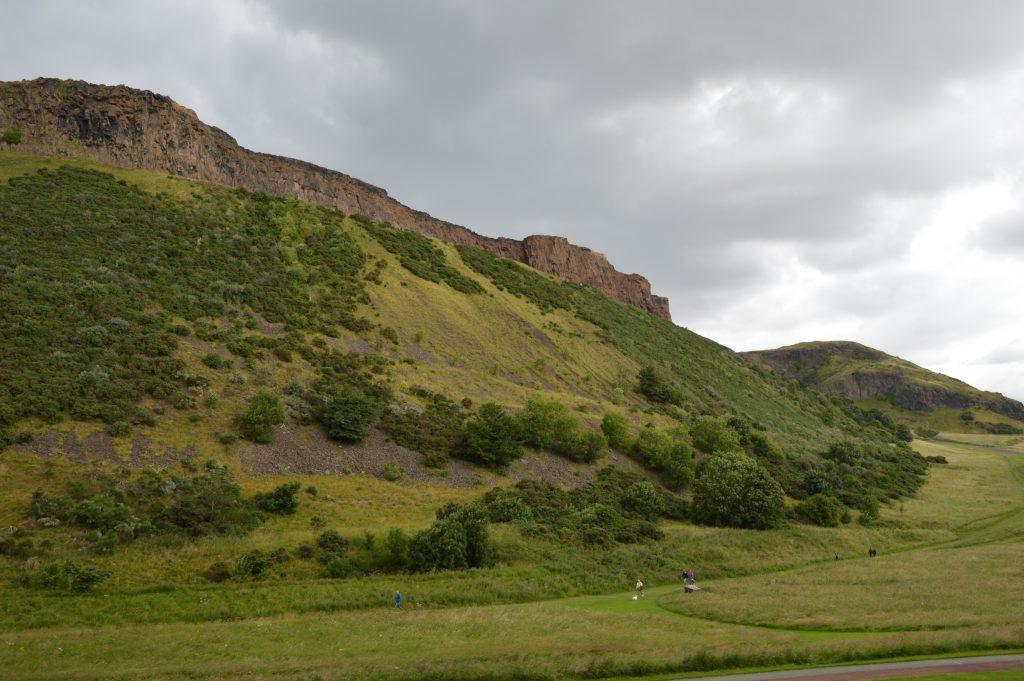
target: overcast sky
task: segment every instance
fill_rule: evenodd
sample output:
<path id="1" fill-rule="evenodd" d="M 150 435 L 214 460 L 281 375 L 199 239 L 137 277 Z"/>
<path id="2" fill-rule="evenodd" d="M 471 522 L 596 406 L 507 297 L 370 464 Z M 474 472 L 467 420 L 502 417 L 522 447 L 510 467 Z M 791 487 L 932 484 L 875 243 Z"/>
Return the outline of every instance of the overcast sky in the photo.
<path id="1" fill-rule="evenodd" d="M 494 237 L 557 234 L 606 254 L 618 269 L 648 276 L 655 292 L 670 297 L 673 321 L 737 350 L 770 348 L 807 340 L 855 340 L 990 390 L 1024 399 L 1024 27 L 1024 3 L 964 1 L 648 2 L 473 0 L 391 2 L 197 0 L 98 2 L 6 2 L 0 13 L 0 80 L 53 76 L 140 87 L 167 94 L 252 149 L 309 160 L 381 186 L 405 204 Z"/>

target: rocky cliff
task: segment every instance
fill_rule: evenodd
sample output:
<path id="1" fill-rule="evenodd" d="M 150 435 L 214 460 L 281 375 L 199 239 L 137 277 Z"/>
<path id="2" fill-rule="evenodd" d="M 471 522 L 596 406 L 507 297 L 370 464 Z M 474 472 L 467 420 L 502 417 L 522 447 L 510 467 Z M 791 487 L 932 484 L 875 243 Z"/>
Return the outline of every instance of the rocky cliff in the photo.
<path id="1" fill-rule="evenodd" d="M 984 408 L 1017 420 L 1024 420 L 1024 404 L 1001 394 L 979 390 L 956 379 L 930 371 L 907 361 L 857 343 L 842 341 L 802 343 L 777 349 L 741 353 L 750 361 L 791 376 L 804 385 L 828 393 L 842 395 L 855 400 L 877 398 L 885 399 L 904 409 L 922 413 L 942 408 L 966 409 L 972 407 Z"/>
<path id="2" fill-rule="evenodd" d="M 5 147 L 48 155 L 84 157 L 124 167 L 143 169 L 297 198 L 340 209 L 346 213 L 360 213 L 452 243 L 476 245 L 548 273 L 591 286 L 613 298 L 670 320 L 668 299 L 651 293 L 650 284 L 643 276 L 618 272 L 603 255 L 558 237 L 534 236 L 519 240 L 486 237 L 408 207 L 390 197 L 386 191 L 339 172 L 292 159 L 249 151 L 239 146 L 230 135 L 199 120 L 196 114 L 165 96 L 122 86 L 106 86 L 77 81 L 39 79 L 31 81 L 0 83 L 0 132 L 17 127 L 21 132 L 20 144 Z"/>

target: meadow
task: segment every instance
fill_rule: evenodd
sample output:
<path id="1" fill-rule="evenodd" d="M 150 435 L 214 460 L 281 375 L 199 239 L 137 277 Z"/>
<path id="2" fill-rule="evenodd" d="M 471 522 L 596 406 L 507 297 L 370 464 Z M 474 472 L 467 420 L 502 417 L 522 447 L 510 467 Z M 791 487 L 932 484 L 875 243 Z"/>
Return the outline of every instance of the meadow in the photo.
<path id="1" fill-rule="evenodd" d="M 87 596 L 42 596 L 5 588 L 0 619 L 0 664 L 9 679 L 126 679 L 571 678 L 680 674 L 708 670 L 802 665 L 971 651 L 1016 649 L 1024 646 L 1024 618 L 1020 611 L 1024 489 L 1011 471 L 1023 462 L 1012 443 L 1000 449 L 950 443 L 919 443 L 929 454 L 942 450 L 951 464 L 934 467 L 920 496 L 883 511 L 886 527 L 791 528 L 765 532 L 700 528 L 679 523 L 666 526 L 666 538 L 657 544 L 621 549 L 636 552 L 633 563 L 605 552 L 577 553 L 538 569 L 540 545 L 532 546 L 510 528 L 499 538 L 509 565 L 463 572 L 251 585 L 220 585 L 101 589 Z M 701 593 L 683 595 L 670 569 L 680 564 L 697 569 Z M 631 568 L 653 585 L 639 602 L 630 598 Z M 403 613 L 389 606 L 394 588 L 408 595 Z M 353 521 L 374 522 L 365 509 L 348 509 Z M 882 555 L 869 560 L 865 547 L 875 545 Z M 607 593 L 557 597 L 592 590 Z M 615 567 L 602 575 L 602 562 Z"/>

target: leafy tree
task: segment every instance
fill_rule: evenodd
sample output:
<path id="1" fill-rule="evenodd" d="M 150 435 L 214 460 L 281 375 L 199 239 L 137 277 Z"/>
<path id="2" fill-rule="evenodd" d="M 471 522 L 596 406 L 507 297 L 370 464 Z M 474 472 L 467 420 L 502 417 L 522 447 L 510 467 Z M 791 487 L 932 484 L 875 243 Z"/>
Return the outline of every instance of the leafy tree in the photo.
<path id="1" fill-rule="evenodd" d="M 774 478 L 753 459 L 746 454 L 730 452 L 716 454 L 702 460 L 693 492 L 693 499 L 690 505 L 690 514 L 693 519 L 703 524 L 756 529 L 768 529 L 780 526 L 784 517 L 784 497 L 782 488 Z"/>
<path id="2" fill-rule="evenodd" d="M 631 444 L 630 422 L 624 415 L 613 412 L 609 412 L 602 418 L 601 429 L 607 439 L 609 445 L 615 449 L 624 450 L 628 449 Z"/>
<path id="3" fill-rule="evenodd" d="M 349 442 L 357 442 L 367 438 L 369 430 L 379 417 L 381 412 L 381 406 L 378 401 L 360 391 L 354 390 L 344 395 L 337 397 L 330 401 L 324 411 L 323 421 L 331 438 Z"/>
<path id="4" fill-rule="evenodd" d="M 740 435 L 721 418 L 711 417 L 703 417 L 689 428 L 689 433 L 695 447 L 701 451 L 707 453 L 736 451 L 740 449 Z"/>
<path id="5" fill-rule="evenodd" d="M 481 406 L 477 417 L 467 422 L 461 453 L 465 458 L 493 468 L 503 468 L 513 461 L 522 457 L 524 437 L 519 422 L 496 403 L 488 402 Z"/>
<path id="6" fill-rule="evenodd" d="M 525 444 L 538 449 L 550 449 L 556 441 L 568 438 L 575 430 L 579 429 L 579 419 L 569 411 L 568 407 L 558 401 L 548 401 L 537 398 L 531 398 L 520 412 L 515 416 L 521 428 Z"/>
<path id="7" fill-rule="evenodd" d="M 7 128 L 4 132 L 0 139 L 4 143 L 14 145 L 20 144 L 22 137 L 22 131 L 20 126 L 15 125 Z"/>
<path id="8" fill-rule="evenodd" d="M 270 428 L 284 422 L 285 414 L 281 400 L 277 395 L 267 391 L 262 391 L 251 397 L 248 410 L 239 417 L 244 436 L 254 442 L 263 443 L 269 443 L 271 439 Z"/>

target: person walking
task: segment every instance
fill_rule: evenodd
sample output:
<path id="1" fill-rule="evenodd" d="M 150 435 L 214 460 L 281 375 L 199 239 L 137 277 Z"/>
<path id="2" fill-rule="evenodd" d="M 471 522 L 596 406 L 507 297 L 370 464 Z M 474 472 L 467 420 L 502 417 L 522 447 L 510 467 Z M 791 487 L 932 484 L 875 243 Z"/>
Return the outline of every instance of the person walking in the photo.
<path id="1" fill-rule="evenodd" d="M 401 591 L 396 591 L 394 603 L 395 603 L 394 607 L 399 610 L 403 610 L 402 606 L 402 602 L 403 598 Z"/>
<path id="2" fill-rule="evenodd" d="M 635 597 L 638 598 L 643 596 L 643 592 L 644 586 L 642 581 L 638 578 L 636 584 L 636 593 Z"/>

